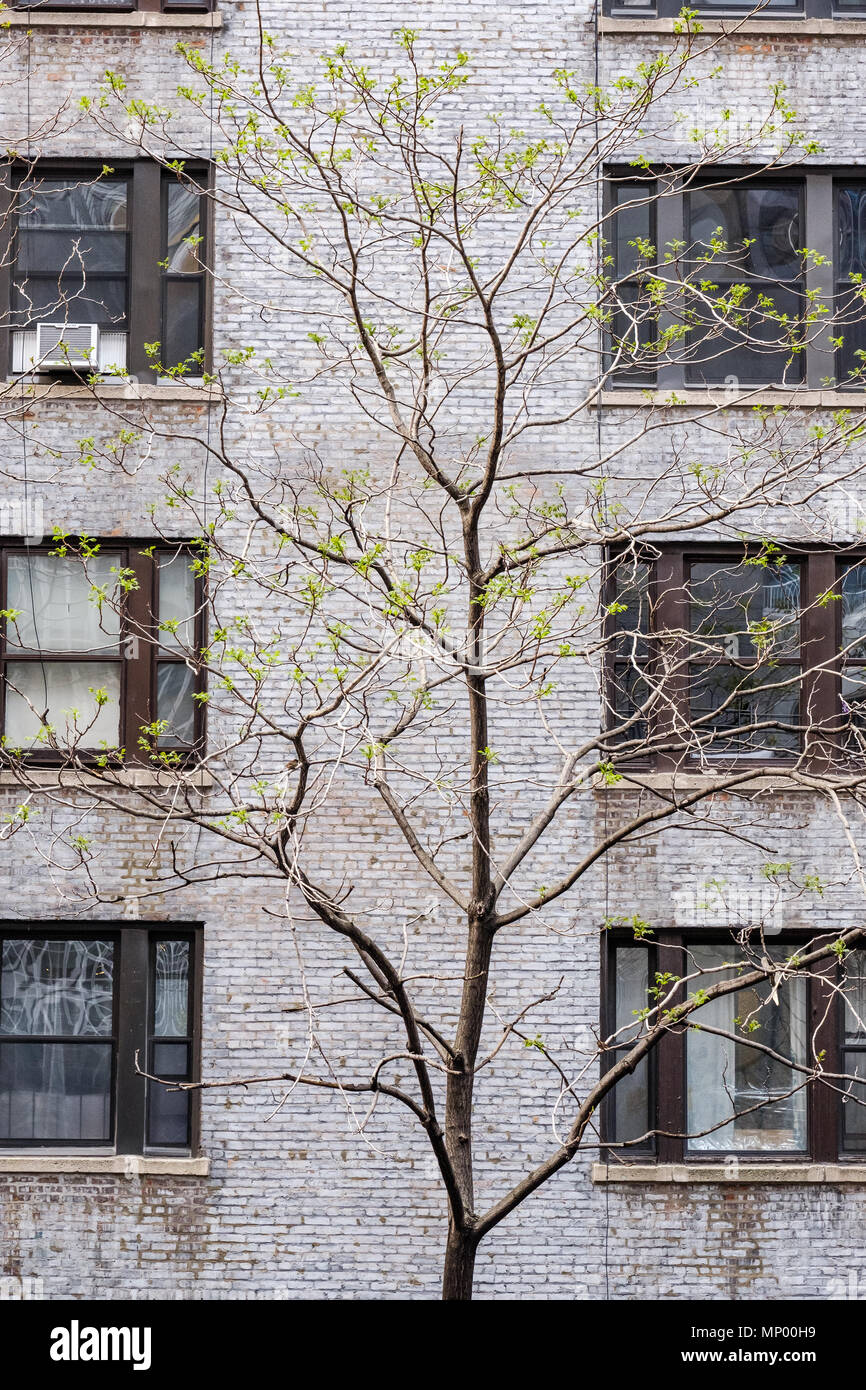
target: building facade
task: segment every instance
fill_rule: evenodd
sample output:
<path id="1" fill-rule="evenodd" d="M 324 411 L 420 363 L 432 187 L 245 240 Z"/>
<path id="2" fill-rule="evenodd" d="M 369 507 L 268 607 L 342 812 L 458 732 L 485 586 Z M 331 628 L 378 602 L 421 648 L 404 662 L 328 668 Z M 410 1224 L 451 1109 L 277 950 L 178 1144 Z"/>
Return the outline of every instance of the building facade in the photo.
<path id="1" fill-rule="evenodd" d="M 16 242 L 2 270 L 11 308 L 4 337 L 3 488 L 0 511 L 7 610 L 25 614 L 4 648 L 6 742 L 27 743 L 38 703 L 85 702 L 95 683 L 110 693 L 97 733 L 111 745 L 145 708 L 170 725 L 162 749 L 210 748 L 206 773 L 191 772 L 188 791 L 223 816 L 220 754 L 231 757 L 232 729 L 194 700 L 204 687 L 181 658 L 183 642 L 197 642 L 198 589 L 177 555 L 190 534 L 164 480 L 177 477 L 209 500 L 221 427 L 233 448 L 278 457 L 284 470 L 316 450 L 333 469 L 390 458 L 378 424 L 360 444 L 358 406 L 319 378 L 303 398 L 255 416 L 256 383 L 225 365 L 220 386 L 201 386 L 202 366 L 225 349 L 310 354 L 311 307 L 303 297 L 275 305 L 256 230 L 207 192 L 220 177 L 221 110 L 177 102 L 190 67 L 177 42 L 217 70 L 226 56 L 254 66 L 264 24 L 294 56 L 298 80 L 344 41 L 372 65 L 389 61 L 395 29 L 409 25 L 439 51 L 466 50 L 477 73 L 465 118 L 520 122 L 538 103 L 540 75 L 568 69 L 579 83 L 608 83 L 676 38 L 671 6 L 566 4 L 556 18 L 541 4 L 429 4 L 141 0 L 65 3 L 7 10 L 0 111 Z M 302 903 L 287 911 L 284 882 L 203 871 L 170 886 L 131 803 L 151 793 L 146 768 L 110 799 L 62 781 L 46 756 L 25 796 L 17 774 L 2 771 L 4 923 L 0 1178 L 1 1290 L 54 1298 L 436 1298 L 446 1229 L 445 1203 L 423 1134 L 379 1110 L 368 1128 L 352 1097 L 285 1083 L 311 1054 L 304 994 L 340 993 L 327 933 Z M 837 1092 L 820 1104 L 805 1095 L 705 1144 L 678 1138 L 617 1157 L 592 1144 L 491 1234 L 479 1252 L 475 1292 L 486 1299 L 845 1298 L 866 1296 L 860 1225 L 866 1218 L 866 1174 L 858 1126 Z M 590 1054 L 611 979 L 621 979 L 626 1021 L 666 959 L 642 960 L 634 985 L 625 924 L 637 915 L 654 924 L 654 951 L 708 950 L 751 918 L 774 922 L 782 943 L 857 925 L 862 908 L 856 856 L 863 839 L 856 804 L 846 820 L 821 788 L 764 771 L 764 781 L 714 799 L 710 822 L 618 846 L 586 877 L 579 904 L 556 902 L 529 944 L 507 939 L 495 963 L 497 1010 L 559 991 L 533 1015 L 532 1027 L 572 1058 Z M 756 15 L 707 5 L 704 34 L 732 30 L 700 66 L 724 65 L 724 120 L 748 141 L 764 119 L 758 95 L 778 80 L 814 144 L 787 178 L 809 246 L 833 254 L 842 206 L 858 217 L 866 123 L 858 96 L 866 17 L 855 5 L 769 3 Z M 665 478 L 668 459 L 688 454 L 709 469 L 731 440 L 699 408 L 739 389 L 751 366 L 649 380 L 619 374 L 570 425 L 535 444 L 552 469 L 623 448 L 634 479 Z M 372 913 L 385 902 L 396 938 L 411 941 L 415 968 L 460 977 L 462 940 L 386 815 L 370 820 L 347 788 L 330 799 L 316 826 L 323 874 L 334 865 Z M 519 1067 L 494 1066 L 479 1085 L 478 1185 L 491 1201 L 554 1143 L 558 1083 L 520 1051 Z M 718 1134 L 718 1060 L 678 1044 L 622 1095 L 626 1127 Z M 665 793 L 665 768 L 643 765 L 633 777 L 587 780 L 532 863 L 539 884 Z M 840 482 L 809 518 L 780 511 L 766 526 L 795 549 L 812 608 L 837 581 L 834 538 L 856 543 L 866 485 L 840 467 Z M 129 571 L 141 629 L 169 619 L 159 645 L 136 648 L 72 585 L 56 608 L 46 556 L 68 537 L 99 537 L 90 583 Z M 683 163 L 697 127 L 719 124 L 713 84 L 677 91 L 634 142 L 651 166 Z M 171 134 L 185 161 L 177 175 L 146 155 L 154 129 L 99 117 L 108 72 L 154 107 L 177 110 Z M 858 405 L 814 351 L 786 396 L 810 428 Z M 91 308 L 80 318 L 102 379 L 96 390 L 67 370 L 71 342 L 47 335 L 58 286 Z M 322 1021 L 330 1054 L 372 1068 L 382 1052 L 358 1009 L 341 1007 Z M 598 686 L 589 667 L 557 696 L 556 718 L 589 739 L 601 718 Z M 735 526 L 692 530 L 675 554 L 694 566 L 741 534 Z M 773 1046 L 805 1047 L 806 1010 L 822 1007 L 814 991 L 795 995 Z M 748 401 L 730 405 L 736 431 L 773 392 L 779 363 L 764 357 Z M 646 230 L 655 242 L 696 235 L 684 197 L 658 205 L 669 226 Z M 227 852 L 189 828 L 170 852 L 227 868 Z M 135 1070 L 136 1056 L 156 1075 L 213 1083 L 197 1096 L 158 1089 Z M 507 710 L 496 738 L 504 760 L 529 737 L 517 711 Z M 86 982 L 71 1002 L 37 991 L 40 974 Z M 707 1082 L 694 1112 L 675 1073 L 686 1065 Z M 520 835 L 537 808 L 516 798 L 502 840 Z M 222 387 L 251 407 L 242 426 L 222 416 Z M 786 575 L 772 573 L 763 613 L 783 610 Z M 37 168 L 40 181 L 29 207 L 19 190 Z M 77 858 L 79 836 L 95 848 L 88 869 Z M 160 369 L 153 343 L 185 372 Z M 859 1033 L 842 1035 L 853 1068 Z M 265 1076 L 264 1085 L 223 1086 L 232 1079 Z M 828 664 L 839 646 L 822 628 Z M 766 1101 L 768 1076 L 749 1081 Z M 261 770 L 277 775 L 266 746 Z"/>

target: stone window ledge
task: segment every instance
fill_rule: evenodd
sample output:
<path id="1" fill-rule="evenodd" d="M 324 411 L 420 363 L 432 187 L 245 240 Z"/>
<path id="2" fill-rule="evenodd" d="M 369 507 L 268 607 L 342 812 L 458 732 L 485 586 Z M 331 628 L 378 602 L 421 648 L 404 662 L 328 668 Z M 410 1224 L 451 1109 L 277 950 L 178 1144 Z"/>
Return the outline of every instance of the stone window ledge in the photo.
<path id="1" fill-rule="evenodd" d="M 145 1157 L 133 1155 L 79 1155 L 35 1153 L 31 1155 L 0 1155 L 0 1174 L 115 1174 L 129 1178 L 143 1176 L 208 1177 L 210 1160 L 206 1157 L 193 1158 L 189 1157 L 159 1156 Z"/>
<path id="2" fill-rule="evenodd" d="M 0 388 L 0 405 L 15 404 L 29 404 L 37 400 L 69 399 L 132 402 L 141 401 L 163 403 L 187 402 L 197 404 L 212 404 L 221 402 L 224 398 L 221 388 L 186 385 L 182 383 L 102 383 L 92 386 L 76 383 L 38 383 L 15 378 L 6 380 L 5 389 Z"/>
<path id="3" fill-rule="evenodd" d="M 603 390 L 590 403 L 590 407 L 635 407 L 662 406 L 672 409 L 714 408 L 721 409 L 749 409 L 756 406 L 798 408 L 847 408 L 862 409 L 866 403 L 866 391 L 851 390 L 792 388 L 788 389 L 756 388 L 751 390 L 747 387 L 733 391 L 726 388 L 711 389 L 686 387 L 663 390 L 635 387 L 624 388 Z"/>
<path id="4" fill-rule="evenodd" d="M 165 772 L 147 768 L 135 769 L 122 769 L 113 774 L 109 772 L 103 775 L 85 771 L 75 772 L 68 769 L 35 768 L 29 770 L 24 768 L 20 777 L 10 770 L 0 771 L 0 788 L 13 787 L 20 789 L 43 787 L 56 790 L 67 790 L 100 786 L 110 789 L 140 788 L 145 789 L 174 789 L 178 784 L 195 789 L 209 789 L 213 784 L 213 776 L 203 769 L 191 769 L 187 772 Z"/>
<path id="5" fill-rule="evenodd" d="M 770 1184 L 866 1184 L 866 1164 L 814 1164 L 809 1162 L 749 1163 L 741 1159 L 737 1163 L 675 1164 L 627 1163 L 594 1163 L 592 1167 L 592 1182 L 598 1184 L 693 1184 L 697 1183 Z"/>
<path id="6" fill-rule="evenodd" d="M 719 785 L 721 779 L 728 775 L 739 775 L 737 769 L 720 770 L 713 776 L 701 773 L 673 772 L 648 773 L 623 771 L 620 780 L 614 783 L 606 782 L 601 773 L 592 778 L 593 792 L 653 791 L 690 793 L 696 791 L 711 791 L 718 789 L 720 795 L 750 792 L 800 792 L 811 794 L 817 789 L 811 784 L 764 771 L 756 771 L 754 775 L 730 788 Z M 852 779 L 852 784 L 862 785 L 862 777 Z"/>
<path id="7" fill-rule="evenodd" d="M 5 12 L 0 20 L 0 25 L 12 28 L 36 29 L 40 28 L 113 29 L 211 30 L 222 29 L 222 15 L 217 12 L 206 14 L 167 14 L 152 12 L 99 13 L 74 13 L 50 12 L 29 14 L 25 12 Z"/>
<path id="8" fill-rule="evenodd" d="M 866 38 L 866 20 L 854 20 L 803 18 L 767 19 L 763 17 L 748 18 L 733 16 L 712 18 L 700 16 L 701 33 L 709 35 L 729 34 L 733 37 L 747 39 L 753 36 L 778 37 L 783 38 L 822 37 Z M 629 16 L 617 17 L 602 17 L 599 21 L 599 32 L 603 35 L 650 35 L 673 34 L 676 21 L 671 17 L 641 19 Z"/>

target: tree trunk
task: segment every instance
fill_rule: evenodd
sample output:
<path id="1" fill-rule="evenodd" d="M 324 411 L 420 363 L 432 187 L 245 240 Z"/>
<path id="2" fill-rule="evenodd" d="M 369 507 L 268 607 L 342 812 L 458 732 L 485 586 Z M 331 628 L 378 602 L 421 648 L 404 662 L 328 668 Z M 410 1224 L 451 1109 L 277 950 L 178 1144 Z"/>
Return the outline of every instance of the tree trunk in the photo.
<path id="1" fill-rule="evenodd" d="M 477 1242 L 472 1235 L 457 1230 L 452 1226 L 449 1231 L 445 1255 L 443 1274 L 442 1297 L 444 1301 L 471 1301 L 473 1293 L 473 1281 Z"/>

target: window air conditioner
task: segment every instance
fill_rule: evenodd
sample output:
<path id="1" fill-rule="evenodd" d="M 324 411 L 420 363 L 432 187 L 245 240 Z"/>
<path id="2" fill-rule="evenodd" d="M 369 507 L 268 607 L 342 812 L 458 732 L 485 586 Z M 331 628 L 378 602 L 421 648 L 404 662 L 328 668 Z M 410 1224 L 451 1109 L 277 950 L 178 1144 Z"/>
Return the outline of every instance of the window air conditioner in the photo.
<path id="1" fill-rule="evenodd" d="M 36 325 L 36 345 L 35 360 L 37 369 L 50 368 L 56 370 L 73 370 L 83 365 L 91 364 L 96 370 L 99 332 L 98 326 L 90 323 L 59 323 L 41 322 Z"/>

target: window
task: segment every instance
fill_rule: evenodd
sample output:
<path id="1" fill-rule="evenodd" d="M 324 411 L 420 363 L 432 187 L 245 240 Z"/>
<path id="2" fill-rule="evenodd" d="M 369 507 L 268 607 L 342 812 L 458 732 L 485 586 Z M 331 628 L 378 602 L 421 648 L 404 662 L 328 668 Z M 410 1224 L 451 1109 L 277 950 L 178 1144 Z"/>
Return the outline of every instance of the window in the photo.
<path id="1" fill-rule="evenodd" d="M 788 19 L 813 18 L 857 18 L 866 14 L 866 3 L 862 0 L 698 0 L 687 7 L 707 16 L 732 16 L 739 19 L 753 13 L 755 18 Z M 677 17 L 684 7 L 680 0 L 604 0 L 604 13 L 608 15 L 640 18 Z"/>
<path id="2" fill-rule="evenodd" d="M 35 174 L 12 172 L 9 189 L 15 228 L 11 271 L 10 366 L 12 373 L 78 373 L 130 374 L 141 380 L 155 379 L 158 373 L 199 377 L 204 369 L 206 232 L 204 175 L 192 172 L 182 177 L 166 174 L 148 160 L 124 167 L 40 167 Z"/>
<path id="3" fill-rule="evenodd" d="M 4 1147 L 62 1146 L 109 1149 L 122 1153 L 189 1151 L 195 1146 L 195 1115 L 190 1092 L 173 1092 L 167 1082 L 192 1079 L 197 1073 L 196 989 L 200 971 L 200 936 L 197 930 L 102 924 L 95 928 L 28 926 L 16 921 L 0 928 L 0 1144 Z M 141 1070 L 161 1079 L 153 1082 L 136 1072 L 136 1056 Z"/>
<path id="4" fill-rule="evenodd" d="M 866 382 L 866 311 L 861 281 L 866 269 L 866 180 L 822 170 L 804 172 L 801 177 L 752 175 L 748 170 L 724 171 L 683 188 L 675 170 L 641 179 L 632 170 L 609 173 L 607 248 L 607 368 L 618 385 L 656 385 L 661 389 L 694 386 L 758 387 L 762 385 L 863 387 Z M 813 314 L 813 300 L 834 306 L 833 317 Z"/>
<path id="5" fill-rule="evenodd" d="M 607 748 L 618 761 L 682 767 L 696 761 L 784 763 L 806 758 L 861 758 L 866 750 L 866 559 L 858 555 L 835 556 L 832 552 L 802 553 L 769 545 L 763 550 L 733 550 L 718 545 L 692 550 L 659 549 L 655 555 L 631 555 L 612 559 L 606 605 L 608 616 L 606 699 Z"/>
<path id="6" fill-rule="evenodd" d="M 819 1160 L 858 1159 L 866 1147 L 866 953 L 857 950 L 816 963 L 811 973 L 781 975 L 755 983 L 744 982 L 767 956 L 782 967 L 799 953 L 832 943 L 836 935 L 810 936 L 805 932 L 766 939 L 758 930 L 733 937 L 705 929 L 693 933 L 664 931 L 639 941 L 616 929 L 605 947 L 607 1060 L 610 1066 L 641 1036 L 661 999 L 666 1010 L 702 989 L 743 978 L 743 987 L 706 1003 L 694 1012 L 694 1027 L 670 1028 L 657 1046 L 609 1096 L 604 1120 L 606 1140 L 621 1158 L 657 1158 L 664 1162 L 716 1160 L 724 1154 L 742 1154 L 754 1159 L 811 1157 Z M 825 1080 L 809 1085 L 809 1074 L 820 1068 Z"/>
<path id="7" fill-rule="evenodd" d="M 207 13 L 215 7 L 211 0 L 6 0 L 13 8 L 34 11 L 44 10 L 55 11 L 107 11 L 111 12 L 136 11 L 174 13 Z"/>
<path id="8" fill-rule="evenodd" d="M 34 761 L 58 762 L 72 753 L 105 762 L 140 761 L 170 767 L 200 748 L 203 732 L 201 702 L 194 697 L 202 690 L 202 597 L 193 557 L 184 547 L 99 546 L 93 541 L 76 545 L 66 541 L 50 549 L 7 545 L 2 552 L 3 607 L 6 613 L 2 651 L 3 745 L 6 755 L 25 755 Z"/>

